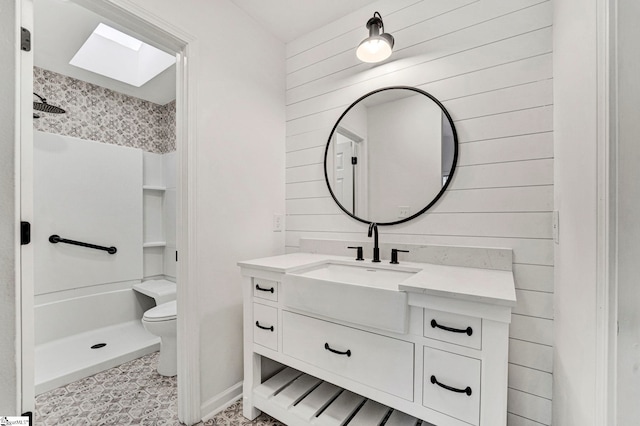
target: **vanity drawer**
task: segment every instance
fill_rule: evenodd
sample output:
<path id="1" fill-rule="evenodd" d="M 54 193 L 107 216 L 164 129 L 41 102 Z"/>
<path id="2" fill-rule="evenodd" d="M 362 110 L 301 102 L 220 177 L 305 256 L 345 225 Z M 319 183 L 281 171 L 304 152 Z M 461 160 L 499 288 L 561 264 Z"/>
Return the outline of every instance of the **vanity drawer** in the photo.
<path id="1" fill-rule="evenodd" d="M 276 308 L 254 303 L 253 307 L 254 343 L 255 343 L 273 350 L 278 351 L 278 323 L 277 325 L 278 312 Z"/>
<path id="2" fill-rule="evenodd" d="M 282 331 L 283 335 L 283 353 L 333 373 L 413 402 L 413 381 L 414 345 L 411 343 L 294 313 L 283 311 Z"/>
<path id="3" fill-rule="evenodd" d="M 278 284 L 276 281 L 266 280 L 267 279 L 253 278 L 254 293 L 254 297 L 255 297 L 272 301 L 278 301 Z"/>
<path id="4" fill-rule="evenodd" d="M 476 426 L 479 424 L 480 400 L 480 382 L 481 364 L 479 360 L 424 346 L 423 406 L 432 409 Z"/>
<path id="5" fill-rule="evenodd" d="M 451 343 L 476 349 L 481 349 L 482 322 L 481 318 L 461 315 L 440 311 L 425 309 L 424 316 L 424 337 Z"/>

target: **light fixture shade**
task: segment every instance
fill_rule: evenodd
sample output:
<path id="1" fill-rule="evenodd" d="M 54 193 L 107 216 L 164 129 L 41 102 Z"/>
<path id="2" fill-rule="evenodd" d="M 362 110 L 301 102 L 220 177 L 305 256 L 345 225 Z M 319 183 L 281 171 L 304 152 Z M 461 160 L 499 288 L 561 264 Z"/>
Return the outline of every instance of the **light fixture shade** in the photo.
<path id="1" fill-rule="evenodd" d="M 369 36 L 360 43 L 357 49 L 356 54 L 359 60 L 368 63 L 374 63 L 382 61 L 388 58 L 392 52 L 394 44 L 394 39 L 392 35 L 384 32 L 384 25 L 380 14 L 376 11 L 373 17 L 367 21 L 366 27 L 369 31 Z"/>
<path id="2" fill-rule="evenodd" d="M 392 53 L 394 41 L 392 35 L 385 33 L 379 35 L 368 37 L 360 43 L 357 49 L 356 54 L 359 60 L 368 63 L 374 63 L 382 61 L 388 58 Z"/>

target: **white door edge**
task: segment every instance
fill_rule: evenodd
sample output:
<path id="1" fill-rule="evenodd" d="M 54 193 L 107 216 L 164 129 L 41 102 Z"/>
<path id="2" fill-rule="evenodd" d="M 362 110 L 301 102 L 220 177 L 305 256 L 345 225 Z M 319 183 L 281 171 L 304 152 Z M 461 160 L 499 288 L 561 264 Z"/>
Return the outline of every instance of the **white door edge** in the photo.
<path id="1" fill-rule="evenodd" d="M 22 246 L 20 242 L 20 223 L 17 223 L 16 242 L 17 249 L 16 258 L 16 307 L 17 317 L 16 372 L 18 380 L 18 405 L 22 413 L 35 410 L 34 336 L 34 292 L 33 269 L 33 244 Z M 19 93 L 16 97 L 18 115 L 16 124 L 18 129 L 16 145 L 16 169 L 17 182 L 16 201 L 17 217 L 22 221 L 33 223 L 33 108 L 32 104 L 33 80 L 33 50 L 26 52 L 16 47 L 18 69 L 16 89 Z M 18 27 L 22 27 L 33 33 L 33 0 L 16 0 L 16 6 Z"/>

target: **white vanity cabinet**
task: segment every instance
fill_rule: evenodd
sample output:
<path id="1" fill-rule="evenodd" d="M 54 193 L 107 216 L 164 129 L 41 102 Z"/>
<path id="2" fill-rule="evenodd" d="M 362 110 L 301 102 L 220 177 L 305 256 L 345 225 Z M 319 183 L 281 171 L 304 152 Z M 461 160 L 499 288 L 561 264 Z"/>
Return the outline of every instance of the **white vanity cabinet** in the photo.
<path id="1" fill-rule="evenodd" d="M 416 273 L 396 286 L 398 292 L 406 292 L 408 308 L 406 332 L 387 331 L 370 326 L 339 320 L 326 313 L 322 315 L 287 305 L 282 283 L 288 274 L 325 262 L 360 265 L 346 258 L 298 253 L 241 263 L 244 290 L 244 416 L 251 419 L 263 411 L 289 425 L 340 425 L 348 418 L 350 425 L 376 425 L 386 418 L 388 425 L 415 425 L 417 419 L 439 426 L 505 426 L 507 414 L 507 382 L 508 330 L 512 306 L 516 303 L 512 272 L 413 263 Z M 264 379 L 261 369 L 261 356 L 288 366 L 273 377 Z"/>

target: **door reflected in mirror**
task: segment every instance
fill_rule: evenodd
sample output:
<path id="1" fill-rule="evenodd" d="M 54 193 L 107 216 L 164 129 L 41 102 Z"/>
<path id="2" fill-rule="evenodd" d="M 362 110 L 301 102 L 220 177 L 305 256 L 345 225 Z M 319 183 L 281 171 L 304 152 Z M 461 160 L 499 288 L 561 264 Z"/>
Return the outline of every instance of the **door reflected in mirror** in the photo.
<path id="1" fill-rule="evenodd" d="M 358 157 L 359 147 L 363 139 L 359 136 L 340 126 L 335 133 L 333 144 L 333 152 L 331 157 L 333 161 L 333 184 L 334 194 L 340 204 L 346 208 L 350 213 L 357 214 L 360 209 L 357 197 L 363 192 L 358 187 L 360 180 L 358 162 Z"/>
<path id="2" fill-rule="evenodd" d="M 346 213 L 363 222 L 375 222 L 382 225 L 399 223 L 412 219 L 432 206 L 445 190 L 454 171 L 457 158 L 457 136 L 452 120 L 442 104 L 426 92 L 410 87 L 389 87 L 372 92 L 360 98 L 345 111 L 333 128 L 325 152 L 325 177 L 333 198 Z"/>

